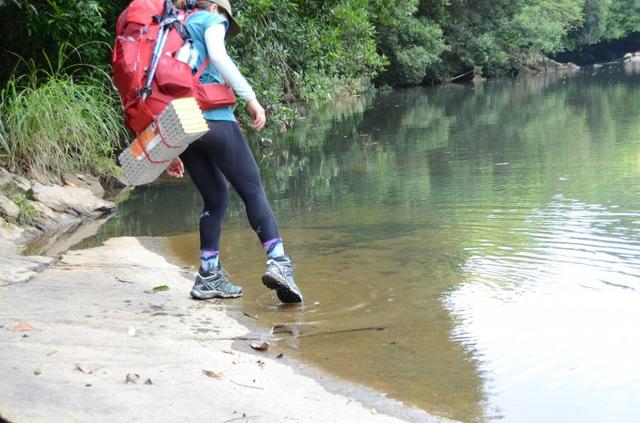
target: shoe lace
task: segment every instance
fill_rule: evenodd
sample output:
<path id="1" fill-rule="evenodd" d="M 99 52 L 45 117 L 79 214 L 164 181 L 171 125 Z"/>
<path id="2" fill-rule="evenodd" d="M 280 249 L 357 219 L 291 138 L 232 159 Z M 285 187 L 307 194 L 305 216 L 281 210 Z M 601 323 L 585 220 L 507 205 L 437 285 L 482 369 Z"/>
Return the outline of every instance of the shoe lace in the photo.
<path id="1" fill-rule="evenodd" d="M 267 262 L 268 265 L 272 265 L 276 267 L 280 272 L 281 273 L 286 276 L 292 276 L 295 266 L 292 258 L 287 258 L 289 259 L 285 262 L 281 262 L 274 259 L 269 259 Z"/>

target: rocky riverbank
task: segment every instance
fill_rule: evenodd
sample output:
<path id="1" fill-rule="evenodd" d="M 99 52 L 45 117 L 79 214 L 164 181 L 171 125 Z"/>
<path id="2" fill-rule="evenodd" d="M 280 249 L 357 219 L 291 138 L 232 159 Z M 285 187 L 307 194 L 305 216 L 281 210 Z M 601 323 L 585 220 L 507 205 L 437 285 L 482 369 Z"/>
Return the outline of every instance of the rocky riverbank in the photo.
<path id="1" fill-rule="evenodd" d="M 198 302 L 188 297 L 192 279 L 152 250 L 158 239 L 115 238 L 100 247 L 67 253 L 55 264 L 25 283 L 14 283 L 0 289 L 0 368 L 3 394 L 0 398 L 0 417 L 13 423 L 30 422 L 192 421 L 199 422 L 266 421 L 342 422 L 443 421 L 420 410 L 407 408 L 378 394 L 319 375 L 305 376 L 308 371 L 289 359 L 286 351 L 262 343 L 271 341 L 271 332 L 263 330 L 251 331 L 236 320 L 242 299 Z"/>
<path id="2" fill-rule="evenodd" d="M 96 231 L 102 222 L 115 211 L 115 203 L 104 199 L 105 191 L 101 183 L 91 176 L 78 174 L 68 175 L 63 178 L 62 185 L 45 184 L 8 172 L 5 168 L 0 168 L 0 286 L 4 284 L 27 281 L 53 261 L 52 257 L 30 256 L 23 256 L 19 254 L 29 242 L 38 241 L 41 251 L 47 251 L 50 246 L 57 245 L 59 250 L 50 252 L 54 254 L 63 250 Z"/>

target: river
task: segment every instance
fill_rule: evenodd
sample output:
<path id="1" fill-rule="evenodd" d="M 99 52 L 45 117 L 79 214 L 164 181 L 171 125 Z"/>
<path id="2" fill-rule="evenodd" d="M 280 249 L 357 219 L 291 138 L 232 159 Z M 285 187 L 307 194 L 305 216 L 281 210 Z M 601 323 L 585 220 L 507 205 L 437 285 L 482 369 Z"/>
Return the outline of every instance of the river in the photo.
<path id="1" fill-rule="evenodd" d="M 348 380 L 372 386 L 395 398 L 442 416 L 468 421 L 544 422 L 640 422 L 640 188 L 640 69 L 613 65 L 565 76 L 506 79 L 471 85 L 456 85 L 377 92 L 333 105 L 313 106 L 297 128 L 256 149 L 269 198 L 279 219 L 287 251 L 295 257 L 297 278 L 306 298 L 304 307 L 282 307 L 258 279 L 264 268 L 263 252 L 248 224 L 241 202 L 234 194 L 223 232 L 222 260 L 235 282 L 245 287 L 245 297 L 236 303 L 266 327 L 279 324 L 275 337 L 294 356 Z M 197 265 L 197 222 L 201 201 L 189 181 L 138 188 L 120 207 L 119 214 L 104 225 L 98 236 L 75 247 L 89 246 L 114 235 L 168 236 L 167 254 L 187 265 Z"/>

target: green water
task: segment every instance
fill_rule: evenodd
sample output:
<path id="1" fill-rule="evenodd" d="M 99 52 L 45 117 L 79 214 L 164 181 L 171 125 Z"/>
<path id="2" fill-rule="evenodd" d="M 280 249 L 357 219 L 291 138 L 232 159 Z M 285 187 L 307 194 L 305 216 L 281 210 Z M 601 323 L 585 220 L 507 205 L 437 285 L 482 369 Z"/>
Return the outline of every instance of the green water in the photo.
<path id="1" fill-rule="evenodd" d="M 258 241 L 249 228 L 241 202 L 235 196 L 225 223 L 221 255 L 234 280 L 245 287 L 245 297 L 235 302 L 265 325 L 286 324 L 286 333 L 275 334 L 289 354 L 350 380 L 372 386 L 395 398 L 437 414 L 466 421 L 563 422 L 640 422 L 640 188 L 640 69 L 613 66 L 565 77 L 522 79 L 377 93 L 334 106 L 312 109 L 298 129 L 274 139 L 274 147 L 257 151 L 265 185 L 281 226 L 288 252 L 296 257 L 298 281 L 305 295 L 305 307 L 279 307 L 275 297 L 258 282 L 265 263 Z M 80 247 L 117 235 L 171 235 L 166 253 L 188 264 L 197 264 L 197 217 L 202 203 L 189 182 L 138 188 L 96 237 Z"/>

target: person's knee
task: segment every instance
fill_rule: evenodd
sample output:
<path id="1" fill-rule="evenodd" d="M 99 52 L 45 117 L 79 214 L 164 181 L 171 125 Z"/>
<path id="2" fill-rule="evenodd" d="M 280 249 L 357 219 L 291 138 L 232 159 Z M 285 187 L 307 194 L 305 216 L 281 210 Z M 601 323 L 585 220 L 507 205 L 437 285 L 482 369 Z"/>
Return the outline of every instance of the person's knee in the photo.
<path id="1" fill-rule="evenodd" d="M 228 193 L 221 196 L 214 201 L 210 201 L 205 203 L 201 218 L 212 215 L 224 215 L 229 203 L 229 197 Z"/>

